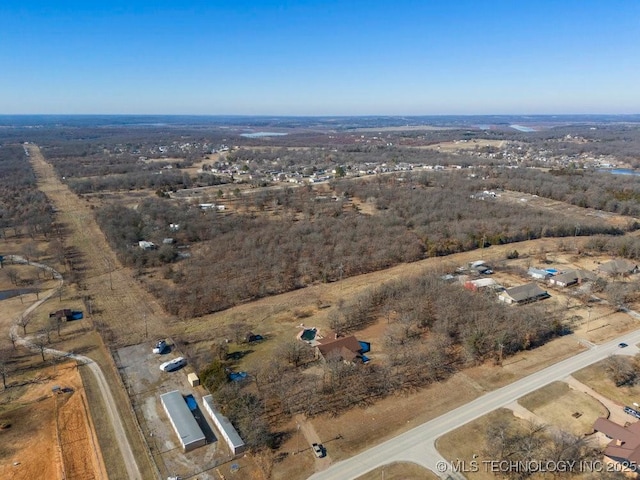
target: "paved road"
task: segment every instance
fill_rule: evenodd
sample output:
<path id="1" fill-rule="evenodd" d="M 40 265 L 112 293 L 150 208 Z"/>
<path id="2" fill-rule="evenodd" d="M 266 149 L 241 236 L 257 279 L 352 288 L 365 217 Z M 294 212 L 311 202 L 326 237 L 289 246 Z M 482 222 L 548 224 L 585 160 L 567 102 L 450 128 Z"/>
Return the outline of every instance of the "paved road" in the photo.
<path id="1" fill-rule="evenodd" d="M 137 463 L 130 446 L 117 406 L 105 377 L 98 364 L 89 358 L 84 356 L 47 348 L 44 352 L 50 355 L 61 357 L 71 358 L 87 366 L 97 381 L 110 422 L 113 427 L 121 455 L 127 471 L 128 478 L 132 480 L 138 480 L 142 478 Z M 59 289 L 63 283 L 62 276 L 50 267 L 46 265 L 33 262 L 28 262 L 21 256 L 9 256 L 8 258 L 15 263 L 29 264 L 43 269 L 52 272 L 55 278 L 59 280 Z M 13 324 L 11 330 L 17 339 L 17 343 L 31 349 L 39 352 L 39 348 L 30 341 L 28 337 L 20 337 L 18 326 Z M 25 310 L 24 314 L 29 314 L 58 292 L 58 289 L 53 289 Z"/>
<path id="2" fill-rule="evenodd" d="M 624 335 L 605 344 L 599 345 L 544 369 L 511 384 L 486 394 L 462 406 L 351 458 L 335 464 L 326 470 L 312 475 L 309 480 L 343 480 L 354 479 L 380 466 L 396 461 L 406 461 L 419 464 L 439 474 L 444 478 L 460 479 L 465 478 L 451 471 L 451 467 L 437 451 L 435 447 L 435 442 L 437 438 L 501 407 L 527 394 L 551 383 L 565 378 L 574 372 L 617 353 L 638 353 L 633 345 L 640 342 L 640 330 Z M 629 347 L 623 350 L 618 347 L 619 342 L 629 343 Z M 441 471 L 443 464 L 447 467 L 445 472 Z"/>

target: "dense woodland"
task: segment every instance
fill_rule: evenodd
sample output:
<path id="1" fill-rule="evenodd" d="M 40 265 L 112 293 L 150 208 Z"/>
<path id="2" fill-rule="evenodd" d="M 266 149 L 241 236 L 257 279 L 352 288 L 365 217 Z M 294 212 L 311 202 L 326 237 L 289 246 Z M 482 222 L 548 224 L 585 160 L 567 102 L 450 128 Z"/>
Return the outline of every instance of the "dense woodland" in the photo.
<path id="1" fill-rule="evenodd" d="M 480 247 L 543 237 L 575 236 L 575 221 L 567 215 L 469 198 L 479 185 L 460 175 L 425 175 L 401 181 L 393 176 L 380 176 L 371 181 L 341 181 L 334 185 L 334 196 L 320 195 L 310 189 L 300 188 L 261 192 L 238 199 L 238 212 L 230 215 L 201 211 L 197 208 L 163 199 L 143 201 L 135 211 L 119 205 L 111 205 L 98 211 L 98 219 L 109 240 L 127 264 L 142 267 L 168 264 L 162 272 L 167 281 L 150 282 L 150 287 L 171 313 L 187 318 L 223 309 L 246 300 L 284 292 L 317 282 L 330 281 L 432 256 L 451 254 Z M 597 218 L 587 221 L 581 220 L 580 235 L 623 233 Z M 376 214 L 362 214 L 354 199 L 374 205 Z M 145 252 L 136 246 L 139 240 L 152 241 L 161 248 Z M 176 245 L 162 245 L 163 238 L 176 239 Z M 180 224 L 179 231 L 171 232 L 169 224 Z"/>
<path id="2" fill-rule="evenodd" d="M 356 331 L 381 318 L 387 323 L 386 333 L 383 340 L 389 355 L 380 355 L 375 363 L 366 366 L 346 364 L 337 358 L 321 362 L 314 361 L 312 348 L 297 340 L 283 343 L 270 363 L 253 373 L 255 383 L 228 383 L 224 374 L 225 361 L 216 360 L 201 372 L 204 383 L 226 408 L 226 412 L 251 442 L 269 442 L 267 426 L 276 419 L 298 413 L 316 415 L 328 412 L 335 414 L 359 404 L 365 405 L 379 398 L 402 391 L 410 391 L 448 377 L 463 367 L 490 359 L 498 362 L 518 351 L 537 347 L 553 337 L 570 332 L 570 326 L 561 322 L 559 313 L 548 310 L 543 304 L 512 308 L 497 303 L 489 296 L 474 294 L 462 288 L 454 287 L 435 276 L 427 276 L 396 281 L 372 288 L 364 293 L 340 303 L 331 320 L 332 328 L 344 334 Z M 261 434 L 251 430 L 251 419 L 258 419 Z M 309 369 L 310 364 L 320 369 Z"/>
<path id="3" fill-rule="evenodd" d="M 44 194 L 37 189 L 36 177 L 29 163 L 23 145 L 0 145 L 0 233 L 3 237 L 10 233 L 16 234 L 27 233 L 32 236 L 40 233 L 46 235 L 50 232 L 52 223 L 52 210 Z"/>

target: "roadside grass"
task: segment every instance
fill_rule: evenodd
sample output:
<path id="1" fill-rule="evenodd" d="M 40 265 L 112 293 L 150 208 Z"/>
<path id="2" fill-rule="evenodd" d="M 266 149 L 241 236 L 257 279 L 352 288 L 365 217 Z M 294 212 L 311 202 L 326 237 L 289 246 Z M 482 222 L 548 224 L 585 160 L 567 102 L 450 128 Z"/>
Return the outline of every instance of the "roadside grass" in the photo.
<path id="1" fill-rule="evenodd" d="M 356 480 L 436 480 L 440 478 L 432 472 L 417 464 L 406 462 L 395 462 L 390 464 L 377 468 L 357 478 Z"/>
<path id="2" fill-rule="evenodd" d="M 506 420 L 510 424 L 525 424 L 525 422 L 515 417 L 509 409 L 498 409 L 440 437 L 436 442 L 436 447 L 443 457 L 455 464 L 470 466 L 472 461 L 478 462 L 478 471 L 463 473 L 470 480 L 491 480 L 497 478 L 483 466 L 483 461 L 491 461 L 496 459 L 486 457 L 485 453 L 487 449 L 486 433 L 490 425 L 498 421 Z"/>
<path id="3" fill-rule="evenodd" d="M 310 419 L 319 436 L 330 452 L 331 458 L 335 461 L 343 460 L 371 447 L 420 425 L 476 398 L 480 393 L 469 386 L 468 381 L 463 375 L 457 374 L 445 381 L 413 391 L 400 392 L 377 401 L 367 406 L 355 407 L 335 417 L 327 414 Z"/>
<path id="4" fill-rule="evenodd" d="M 270 478 L 274 480 L 287 480 L 308 478 L 314 470 L 315 457 L 304 437 L 302 433 L 296 431 L 295 421 L 291 421 L 279 428 L 292 433 L 279 450 L 282 453 L 277 457 L 272 469 Z"/>
<path id="5" fill-rule="evenodd" d="M 600 394 L 622 405 L 627 405 L 631 406 L 635 402 L 640 402 L 640 385 L 636 384 L 628 386 L 617 387 L 610 378 L 605 368 L 606 360 L 604 360 L 576 372 L 573 375 L 577 380 L 587 385 Z"/>
<path id="6" fill-rule="evenodd" d="M 544 420 L 546 424 L 576 435 L 583 435 L 591 433 L 596 419 L 607 414 L 607 409 L 596 400 L 585 393 L 573 390 L 565 382 L 555 382 L 519 399 L 518 403 Z"/>
<path id="7" fill-rule="evenodd" d="M 127 472 L 115 438 L 115 433 L 109 420 L 105 405 L 96 380 L 94 376 L 86 366 L 78 366 L 81 375 L 91 414 L 95 429 L 107 472 L 109 478 L 127 478 Z"/>
<path id="8" fill-rule="evenodd" d="M 531 350 L 525 350 L 504 359 L 502 367 L 487 363 L 478 366 L 465 369 L 464 373 L 483 388 L 484 390 L 489 391 L 502 387 L 524 377 L 583 351 L 585 347 L 578 343 L 573 336 L 564 336 L 552 340 L 546 344 Z"/>

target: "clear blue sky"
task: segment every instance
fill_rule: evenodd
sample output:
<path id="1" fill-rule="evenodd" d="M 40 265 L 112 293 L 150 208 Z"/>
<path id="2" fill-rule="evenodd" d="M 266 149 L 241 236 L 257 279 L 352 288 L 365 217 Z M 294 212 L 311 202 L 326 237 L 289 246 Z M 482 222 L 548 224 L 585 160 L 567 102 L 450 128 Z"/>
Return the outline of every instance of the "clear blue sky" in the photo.
<path id="1" fill-rule="evenodd" d="M 72 113 L 342 115 L 381 114 L 406 115 L 435 114 L 640 113 L 640 2 L 636 0 L 549 0 L 295 1 L 218 1 L 162 0 L 64 1 L 0 0 L 0 114 L 39 113 Z"/>

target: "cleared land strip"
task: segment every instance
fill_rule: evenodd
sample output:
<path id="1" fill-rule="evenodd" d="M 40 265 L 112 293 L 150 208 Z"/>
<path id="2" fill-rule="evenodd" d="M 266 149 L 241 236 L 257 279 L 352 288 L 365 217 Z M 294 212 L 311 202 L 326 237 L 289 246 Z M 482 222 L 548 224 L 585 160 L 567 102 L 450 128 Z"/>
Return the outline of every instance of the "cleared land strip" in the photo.
<path id="1" fill-rule="evenodd" d="M 130 270 L 121 267 L 96 222 L 88 205 L 71 192 L 57 177 L 52 166 L 47 163 L 36 145 L 32 144 L 28 146 L 32 165 L 37 176 L 39 188 L 45 193 L 57 210 L 57 218 L 70 231 L 65 243 L 76 250 L 82 259 L 84 271 L 83 282 L 92 298 L 93 316 L 92 321 L 101 323 L 110 334 L 110 341 L 120 344 L 142 341 L 146 331 L 163 333 L 162 313 L 156 302 L 134 280 Z M 117 442 L 126 465 L 128 479 L 155 478 L 153 463 L 149 458 L 148 449 L 137 428 L 137 423 L 127 395 L 117 374 L 111 365 L 102 365 L 102 369 L 89 358 L 81 359 L 94 374 L 100 389 L 106 410 L 113 426 L 114 432 L 97 432 L 107 442 Z"/>
<path id="2" fill-rule="evenodd" d="M 96 320 L 101 322 L 109 332 L 109 337 L 105 341 L 119 345 L 138 343 L 145 340 L 147 334 L 162 336 L 166 334 L 165 325 L 169 319 L 155 299 L 134 279 L 132 270 L 122 266 L 109 246 L 103 233 L 95 220 L 93 213 L 88 203 L 72 192 L 65 184 L 60 181 L 51 165 L 47 163 L 36 145 L 28 145 L 31 161 L 38 180 L 38 186 L 56 207 L 58 220 L 66 226 L 70 233 L 66 241 L 67 245 L 75 248 L 82 259 L 84 271 L 82 280 L 91 296 Z"/>

